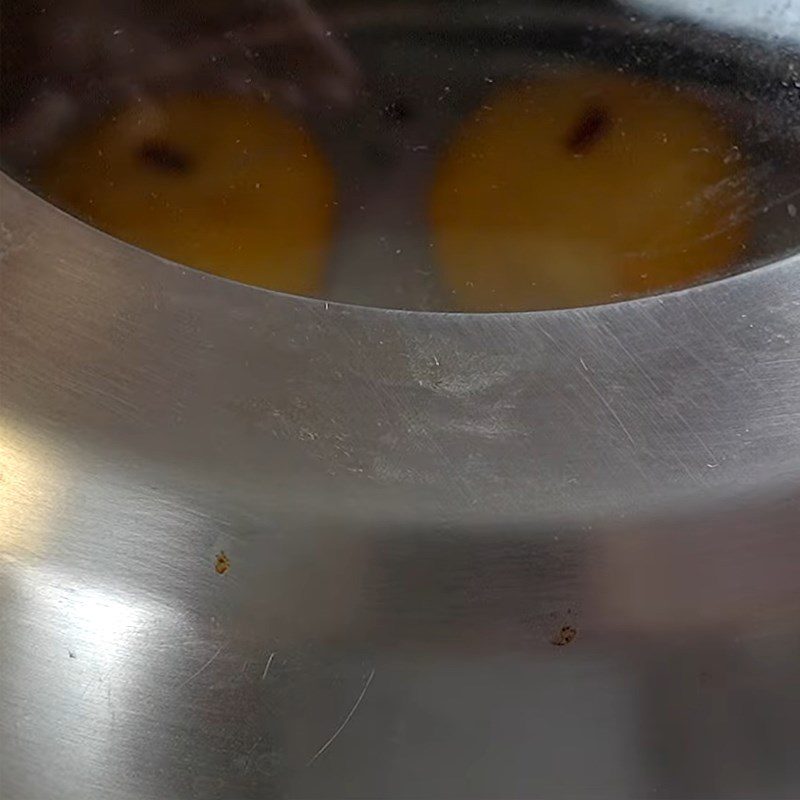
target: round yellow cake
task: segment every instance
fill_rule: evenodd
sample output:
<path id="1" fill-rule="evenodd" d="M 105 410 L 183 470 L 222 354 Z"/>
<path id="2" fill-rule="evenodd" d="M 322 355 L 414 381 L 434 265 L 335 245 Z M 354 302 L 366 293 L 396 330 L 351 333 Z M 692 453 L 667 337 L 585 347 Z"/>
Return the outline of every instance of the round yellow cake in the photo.
<path id="1" fill-rule="evenodd" d="M 586 71 L 500 89 L 462 126 L 443 155 L 431 190 L 430 219 L 443 280 L 455 308 L 472 311 L 545 309 L 591 305 L 687 285 L 725 270 L 739 259 L 748 237 L 746 211 L 750 197 L 738 149 L 718 116 L 693 97 L 649 80 Z"/>
<path id="2" fill-rule="evenodd" d="M 265 101 L 241 97 L 181 95 L 132 104 L 66 144 L 44 168 L 43 187 L 50 199 L 112 235 L 179 262 L 238 281 L 296 294 L 314 294 L 320 290 L 333 220 L 334 183 L 332 173 L 305 128 Z"/>

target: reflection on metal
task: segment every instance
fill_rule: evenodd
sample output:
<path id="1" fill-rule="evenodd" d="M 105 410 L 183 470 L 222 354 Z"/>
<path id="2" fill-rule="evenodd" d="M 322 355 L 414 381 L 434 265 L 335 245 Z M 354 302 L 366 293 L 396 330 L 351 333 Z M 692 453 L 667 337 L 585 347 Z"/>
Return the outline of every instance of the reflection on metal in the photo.
<path id="1" fill-rule="evenodd" d="M 5 795 L 16 798 L 546 796 L 793 796 L 800 778 L 793 755 L 798 703 L 800 459 L 799 286 L 795 260 L 682 294 L 574 312 L 509 316 L 406 315 L 270 295 L 177 267 L 98 235 L 3 178 L 7 230 L 0 321 L 4 463 L 2 595 L 2 778 Z M 231 558 L 224 576 L 214 570 L 218 553 Z"/>
<path id="2" fill-rule="evenodd" d="M 0 509 L 5 509 L 3 523 L 0 527 L 0 558 L 15 560 L 18 552 L 40 553 L 43 538 L 47 540 L 52 516 L 57 514 L 63 492 L 68 489 L 69 479 L 59 467 L 57 455 L 48 448 L 46 440 L 37 442 L 32 436 L 27 436 L 10 420 L 5 419 L 0 422 Z M 24 512 L 20 510 L 19 498 L 25 498 Z M 17 513 L 10 513 L 12 508 L 18 509 Z"/>
<path id="3" fill-rule="evenodd" d="M 553 313 L 484 316 L 403 313 L 281 296 L 201 275 L 117 242 L 55 210 L 5 176 L 0 176 L 0 431 L 0 795 L 15 800 L 89 800 L 409 797 L 795 797 L 799 795 L 800 651 L 800 256 L 693 290 L 622 304 Z"/>

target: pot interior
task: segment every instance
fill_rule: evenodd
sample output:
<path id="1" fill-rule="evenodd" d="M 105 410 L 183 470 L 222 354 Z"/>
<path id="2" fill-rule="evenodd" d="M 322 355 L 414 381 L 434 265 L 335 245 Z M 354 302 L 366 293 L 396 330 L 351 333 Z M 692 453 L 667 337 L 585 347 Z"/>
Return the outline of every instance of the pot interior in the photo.
<path id="1" fill-rule="evenodd" d="M 687 18 L 687 11 L 644 4 L 626 7 L 611 3 L 554 5 L 410 3 L 319 3 L 310 7 L 287 0 L 268 6 L 255 2 L 133 3 L 69 0 L 35 14 L 27 0 L 9 0 L 3 14 L 4 72 L 0 110 L 3 119 L 2 168 L 16 179 L 76 215 L 97 222 L 47 187 L 46 170 L 66 143 L 129 106 L 158 105 L 177 95 L 221 95 L 267 101 L 306 128 L 335 187 L 325 204 L 331 223 L 324 236 L 321 275 L 314 287 L 288 290 L 354 304 L 428 311 L 524 310 L 610 302 L 723 277 L 777 260 L 800 248 L 800 93 L 791 25 L 780 40 L 739 20 Z M 598 269 L 591 251 L 564 256 L 575 275 L 575 290 L 553 298 L 539 293 L 534 276 L 520 297 L 494 290 L 492 281 L 503 265 L 479 213 L 470 232 L 487 265 L 477 269 L 490 288 L 477 302 L 465 303 L 463 289 L 473 274 L 443 271 L 442 252 L 430 199 L 448 151 L 467 122 L 491 108 L 504 88 L 562 81 L 567 92 L 587 74 L 658 86 L 705 109 L 726 130 L 726 151 L 715 154 L 731 168 L 714 184 L 689 185 L 683 200 L 687 215 L 719 191 L 734 198 L 718 219 L 691 231 L 673 249 L 674 277 L 624 291 L 581 292 Z M 732 230 L 739 238 L 728 256 L 701 272 L 691 269 L 697 246 L 709 238 L 708 253 L 729 238 Z M 570 190 L 543 161 L 550 176 L 529 193 L 545 209 L 548 195 Z M 627 191 L 625 177 L 596 185 L 598 210 Z M 534 146 L 520 151 L 508 145 L 502 155 L 510 169 L 540 157 Z M 522 243 L 543 235 L 540 229 L 500 230 L 499 241 L 518 235 Z M 643 240 L 644 262 L 660 247 L 658 216 L 653 233 Z M 661 157 L 655 148 L 652 163 L 645 157 L 629 167 L 644 172 Z M 575 216 L 584 219 L 595 211 L 576 200 Z M 570 222 L 558 222 L 559 236 L 570 239 Z M 181 168 L 173 156 L 157 168 Z M 557 245 L 553 270 L 562 269 Z M 264 261 L 280 257 L 266 250 Z M 102 165 L 94 185 L 103 183 Z M 267 274 L 261 284 L 274 289 Z"/>

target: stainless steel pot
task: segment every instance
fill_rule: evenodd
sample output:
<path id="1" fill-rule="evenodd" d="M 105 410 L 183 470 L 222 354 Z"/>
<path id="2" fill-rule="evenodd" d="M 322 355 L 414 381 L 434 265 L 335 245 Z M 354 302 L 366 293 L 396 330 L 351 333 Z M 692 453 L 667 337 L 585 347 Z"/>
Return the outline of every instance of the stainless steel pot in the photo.
<path id="1" fill-rule="evenodd" d="M 466 315 L 389 310 L 277 295 L 174 265 L 89 228 L 3 175 L 0 359 L 2 418 L 0 505 L 0 788 L 8 798 L 525 797 L 796 797 L 800 791 L 796 745 L 800 714 L 800 256 L 783 254 L 757 269 L 689 290 L 600 307 L 525 314 Z M 767 18 L 797 33 L 797 4 L 771 7 Z"/>

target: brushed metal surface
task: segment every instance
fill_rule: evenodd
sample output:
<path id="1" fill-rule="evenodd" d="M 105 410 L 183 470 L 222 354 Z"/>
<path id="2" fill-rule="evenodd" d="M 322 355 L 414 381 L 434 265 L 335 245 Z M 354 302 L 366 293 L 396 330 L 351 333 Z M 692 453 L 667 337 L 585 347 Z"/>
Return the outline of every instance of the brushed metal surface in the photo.
<path id="1" fill-rule="evenodd" d="M 229 283 L 160 260 L 87 228 L 0 176 L 0 796 L 14 800 L 179 798 L 798 797 L 797 732 L 800 728 L 800 257 L 691 291 L 612 306 L 542 314 L 468 316 L 394 312 L 285 297 Z M 455 22 L 428 3 L 346 9 L 333 19 L 372 80 L 364 119 L 342 136 L 345 174 L 359 176 L 359 142 L 397 160 L 343 202 L 370 215 L 343 215 L 346 240 L 334 248 L 330 296 L 381 305 L 435 306 L 424 270 L 426 243 L 393 240 L 392 213 L 415 207 L 426 164 L 414 146 L 442 126 L 435 52 L 421 41 Z M 694 46 L 694 64 L 651 62 L 643 66 L 664 76 L 713 72 L 751 113 L 754 137 L 769 149 L 768 188 L 752 260 L 772 259 L 796 246 L 796 94 L 791 87 L 797 4 L 729 2 L 689 8 L 682 0 L 636 5 L 663 16 L 671 40 Z M 12 99 L 35 98 L 33 123 L 17 131 L 18 152 L 32 156 L 58 133 L 58 80 L 30 92 L 36 61 L 15 34 L 18 68 Z M 138 6 L 91 2 L 47 7 L 54 46 L 77 8 L 93 10 L 123 66 L 146 61 L 132 25 Z M 436 90 L 401 135 L 384 136 L 370 114 L 420 71 Z M 652 17 L 628 17 L 614 4 L 591 5 L 594 50 L 631 35 L 657 38 Z M 754 35 L 750 43 L 668 21 L 686 14 Z M 552 33 L 553 10 L 538 5 L 517 9 L 533 36 Z M 419 48 L 388 55 L 399 25 L 410 25 Z M 14 2 L 22 31 L 46 24 Z M 466 26 L 490 19 L 479 6 L 459 10 Z M 94 101 L 104 98 L 93 74 L 78 71 Z M 502 33 L 512 17 L 505 3 L 492 11 Z M 65 44 L 78 63 L 95 63 L 89 53 Z M 480 85 L 488 63 L 469 59 Z M 173 19 L 193 2 L 158 11 Z"/>
<path id="2" fill-rule="evenodd" d="M 480 316 L 392 312 L 289 297 L 245 287 L 171 264 L 90 229 L 2 176 L 2 267 L 0 271 L 0 393 L 2 416 L 0 507 L 0 785 L 4 798 L 129 800 L 148 798 L 685 797 L 796 797 L 800 791 L 797 733 L 800 728 L 800 258 L 669 296 L 574 311 Z M 215 570 L 222 551 L 230 561 L 226 573 Z"/>

